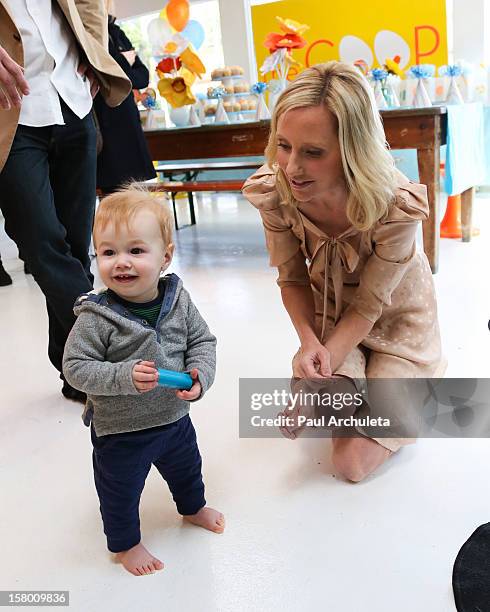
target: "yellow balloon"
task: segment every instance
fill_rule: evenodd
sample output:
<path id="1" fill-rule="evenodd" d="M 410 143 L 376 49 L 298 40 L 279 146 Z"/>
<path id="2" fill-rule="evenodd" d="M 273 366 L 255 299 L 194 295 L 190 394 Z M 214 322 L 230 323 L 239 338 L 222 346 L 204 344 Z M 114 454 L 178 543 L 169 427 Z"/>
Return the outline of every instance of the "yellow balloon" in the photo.
<path id="1" fill-rule="evenodd" d="M 161 11 L 159 15 L 159 18 L 164 20 L 168 21 L 166 9 L 166 5 Z"/>

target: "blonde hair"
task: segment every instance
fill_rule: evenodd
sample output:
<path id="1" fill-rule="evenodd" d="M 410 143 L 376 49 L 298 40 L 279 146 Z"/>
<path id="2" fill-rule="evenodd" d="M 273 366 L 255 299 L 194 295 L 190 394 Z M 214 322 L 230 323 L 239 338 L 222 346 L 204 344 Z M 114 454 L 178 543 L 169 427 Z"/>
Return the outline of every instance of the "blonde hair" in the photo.
<path id="1" fill-rule="evenodd" d="M 277 145 L 276 139 L 278 119 L 287 111 L 298 108 L 323 105 L 336 119 L 338 127 L 338 137 L 344 174 L 349 194 L 346 217 L 359 230 L 367 230 L 386 214 L 395 197 L 395 168 L 393 159 L 389 152 L 381 120 L 370 85 L 357 68 L 345 63 L 333 61 L 311 67 L 301 72 L 280 96 L 272 116 L 269 140 L 265 153 L 269 165 L 277 170 L 277 187 L 282 200 L 287 203 L 296 205 L 288 180 L 276 163 Z"/>
<path id="2" fill-rule="evenodd" d="M 113 222 L 117 233 L 122 223 L 129 226 L 137 213 L 143 210 L 148 210 L 154 214 L 159 225 L 163 242 L 166 248 L 172 245 L 172 231 L 173 223 L 163 198 L 156 196 L 143 186 L 132 183 L 102 199 L 97 209 L 94 220 L 93 233 L 94 244 L 96 247 L 96 237 L 98 232 L 106 228 L 109 223 Z"/>

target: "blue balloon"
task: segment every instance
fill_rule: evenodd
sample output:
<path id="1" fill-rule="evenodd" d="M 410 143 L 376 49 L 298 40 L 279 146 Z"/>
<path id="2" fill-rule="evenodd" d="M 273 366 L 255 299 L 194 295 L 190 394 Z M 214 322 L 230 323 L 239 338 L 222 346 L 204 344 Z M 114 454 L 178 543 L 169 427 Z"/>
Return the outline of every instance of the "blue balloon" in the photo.
<path id="1" fill-rule="evenodd" d="M 205 37 L 205 32 L 202 26 L 198 21 L 194 20 L 189 20 L 185 28 L 181 31 L 181 35 L 183 35 L 188 41 L 192 43 L 195 49 L 198 50 L 202 45 L 204 41 Z"/>

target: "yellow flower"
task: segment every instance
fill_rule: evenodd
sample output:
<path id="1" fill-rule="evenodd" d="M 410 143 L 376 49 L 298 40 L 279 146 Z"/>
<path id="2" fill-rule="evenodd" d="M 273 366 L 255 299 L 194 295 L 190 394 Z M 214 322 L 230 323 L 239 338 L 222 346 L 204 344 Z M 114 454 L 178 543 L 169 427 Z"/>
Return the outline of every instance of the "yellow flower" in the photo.
<path id="1" fill-rule="evenodd" d="M 281 17 L 275 16 L 280 25 L 281 30 L 287 34 L 296 34 L 300 36 L 307 30 L 309 29 L 309 26 L 305 24 L 301 24 L 295 20 L 289 19 L 282 19 Z"/>
<path id="2" fill-rule="evenodd" d="M 206 68 L 199 57 L 192 49 L 190 45 L 180 54 L 179 57 L 183 65 L 190 71 L 200 76 L 206 72 Z"/>
<path id="3" fill-rule="evenodd" d="M 158 88 L 160 93 L 169 103 L 174 108 L 178 108 L 186 105 L 195 103 L 196 99 L 191 90 L 191 87 L 195 80 L 195 76 L 189 71 L 184 68 L 180 72 L 179 76 L 162 78 L 158 83 Z"/>
<path id="4" fill-rule="evenodd" d="M 385 62 L 385 66 L 388 72 L 389 72 L 398 76 L 402 79 L 406 78 L 404 74 L 398 63 L 393 59 L 386 59 Z"/>
<path id="5" fill-rule="evenodd" d="M 294 59 L 292 55 L 288 52 L 285 56 L 285 64 L 288 70 L 291 68 L 295 68 L 300 69 L 304 67 L 301 63 Z"/>

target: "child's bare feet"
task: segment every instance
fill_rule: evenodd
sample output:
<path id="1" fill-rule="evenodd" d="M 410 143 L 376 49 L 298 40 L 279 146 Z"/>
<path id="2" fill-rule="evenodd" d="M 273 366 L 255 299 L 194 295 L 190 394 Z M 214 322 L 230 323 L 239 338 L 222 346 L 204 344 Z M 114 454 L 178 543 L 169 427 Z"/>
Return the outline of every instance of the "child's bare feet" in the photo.
<path id="1" fill-rule="evenodd" d="M 216 533 L 223 533 L 225 526 L 225 518 L 223 514 L 218 511 L 208 507 L 203 507 L 195 515 L 184 515 L 183 519 Z"/>
<path id="2" fill-rule="evenodd" d="M 127 571 L 136 576 L 151 574 L 158 570 L 163 570 L 164 565 L 160 560 L 155 557 L 140 543 L 130 549 L 116 554 L 116 561 L 122 563 Z"/>

